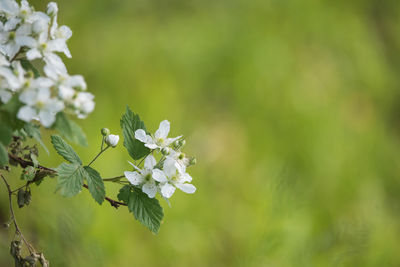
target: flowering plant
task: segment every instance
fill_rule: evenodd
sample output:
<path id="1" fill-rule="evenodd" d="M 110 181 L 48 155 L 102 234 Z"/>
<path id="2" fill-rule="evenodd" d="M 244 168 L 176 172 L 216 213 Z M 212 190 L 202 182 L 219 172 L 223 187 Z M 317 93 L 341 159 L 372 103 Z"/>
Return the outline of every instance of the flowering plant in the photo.
<path id="1" fill-rule="evenodd" d="M 194 193 L 197 189 L 191 184 L 192 178 L 187 172 L 187 168 L 196 163 L 195 158 L 188 157 L 182 152 L 185 142 L 182 136 L 168 138 L 170 123 L 166 120 L 161 122 L 158 130 L 153 134 L 148 132 L 143 121 L 128 106 L 120 121 L 124 140 L 123 143 L 134 163 L 129 162 L 133 167 L 122 175 L 106 179 L 90 165 L 109 149 L 117 147 L 120 138 L 104 127 L 101 131 L 102 139 L 99 153 L 87 165 L 66 141 L 88 146 L 84 132 L 70 117 L 85 118 L 95 109 L 94 95 L 89 93 L 84 78 L 80 75 L 69 75 L 63 60 L 59 57 L 60 52 L 70 59 L 71 55 L 66 42 L 72 36 L 72 32 L 68 26 L 59 26 L 57 21 L 58 7 L 54 1 L 48 4 L 46 12 L 35 11 L 26 0 L 18 2 L 14 0 L 0 0 L 0 171 L 0 175 L 8 191 L 10 212 L 10 220 L 7 225 L 13 224 L 16 232 L 10 251 L 15 260 L 16 266 L 33 266 L 39 263 L 43 266 L 49 265 L 43 254 L 36 251 L 23 235 L 17 223 L 14 213 L 12 199 L 16 197 L 19 208 L 29 205 L 32 197 L 30 187 L 34 184 L 39 185 L 45 177 L 57 177 L 58 181 L 56 191 L 66 197 L 74 196 L 86 188 L 97 203 L 101 205 L 105 200 L 116 208 L 125 205 L 135 218 L 154 233 L 158 233 L 163 215 L 163 209 L 156 197 L 157 193 L 168 203 L 177 188 L 186 193 Z M 24 142 L 34 139 L 49 153 L 41 138 L 41 127 L 58 131 L 59 135 L 51 135 L 51 141 L 55 150 L 65 161 L 54 169 L 40 165 L 39 158 L 37 145 L 28 145 Z M 25 183 L 18 188 L 12 190 L 5 175 L 14 166 L 22 168 L 21 178 Z M 105 182 L 112 182 L 122 185 L 116 200 L 106 196 Z M 23 244 L 28 249 L 29 255 L 23 256 L 22 249 Z"/>

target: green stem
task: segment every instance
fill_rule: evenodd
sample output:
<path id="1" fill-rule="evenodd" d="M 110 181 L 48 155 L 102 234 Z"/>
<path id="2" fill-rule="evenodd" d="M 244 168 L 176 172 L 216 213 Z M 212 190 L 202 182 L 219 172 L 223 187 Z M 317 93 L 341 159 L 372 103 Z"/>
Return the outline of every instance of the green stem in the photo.
<path id="1" fill-rule="evenodd" d="M 103 181 L 111 181 L 111 182 L 115 181 L 119 181 L 120 179 L 126 177 L 123 175 L 119 176 L 118 176 L 110 178 L 103 178 Z"/>
<path id="2" fill-rule="evenodd" d="M 107 150 L 110 146 L 107 146 L 105 149 L 101 149 L 101 150 L 95 157 L 87 166 L 90 166 L 101 154 Z"/>

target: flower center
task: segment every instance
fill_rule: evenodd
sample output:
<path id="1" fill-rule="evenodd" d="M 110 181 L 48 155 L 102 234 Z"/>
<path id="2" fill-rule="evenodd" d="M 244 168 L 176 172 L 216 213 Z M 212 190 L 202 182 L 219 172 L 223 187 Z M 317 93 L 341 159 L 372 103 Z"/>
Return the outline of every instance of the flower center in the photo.
<path id="1" fill-rule="evenodd" d="M 43 101 L 39 101 L 36 103 L 36 107 L 39 109 L 40 109 L 44 108 L 45 104 Z"/>
<path id="2" fill-rule="evenodd" d="M 13 31 L 9 33 L 9 38 L 10 40 L 14 40 L 16 36 L 16 33 Z"/>
<path id="3" fill-rule="evenodd" d="M 149 172 L 145 177 L 144 180 L 147 182 L 151 180 L 152 176 Z"/>

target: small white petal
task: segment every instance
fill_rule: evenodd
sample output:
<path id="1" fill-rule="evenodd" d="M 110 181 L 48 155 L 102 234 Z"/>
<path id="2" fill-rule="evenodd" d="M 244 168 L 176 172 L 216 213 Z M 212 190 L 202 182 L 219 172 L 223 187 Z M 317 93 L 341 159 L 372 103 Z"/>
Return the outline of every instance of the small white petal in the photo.
<path id="1" fill-rule="evenodd" d="M 24 121 L 29 122 L 37 115 L 35 109 L 29 106 L 24 106 L 18 110 L 17 118 Z"/>
<path id="2" fill-rule="evenodd" d="M 135 138 L 140 141 L 144 143 L 146 143 L 146 133 L 143 129 L 139 129 L 135 131 Z"/>
<path id="3" fill-rule="evenodd" d="M 168 183 L 167 183 L 161 186 L 161 194 L 166 198 L 170 198 L 173 194 L 174 193 L 176 188 L 170 184 Z"/>
<path id="4" fill-rule="evenodd" d="M 196 187 L 194 185 L 186 183 L 180 184 L 182 183 L 179 183 L 175 184 L 175 186 L 184 192 L 190 194 L 194 193 L 196 191 Z"/>
<path id="5" fill-rule="evenodd" d="M 26 36 L 16 36 L 15 40 L 17 44 L 21 46 L 34 47 L 36 45 L 36 41 L 32 37 Z"/>
<path id="6" fill-rule="evenodd" d="M 156 164 L 156 160 L 153 155 L 150 155 L 146 157 L 144 163 L 144 168 L 150 170 L 152 170 Z"/>
<path id="7" fill-rule="evenodd" d="M 11 98 L 12 96 L 11 92 L 8 91 L 4 89 L 0 89 L 0 98 L 3 103 L 7 103 Z"/>
<path id="8" fill-rule="evenodd" d="M 158 139 L 162 138 L 163 139 L 167 138 L 168 134 L 170 130 L 170 124 L 168 120 L 165 120 L 160 123 L 159 128 L 155 133 L 155 137 Z"/>
<path id="9" fill-rule="evenodd" d="M 41 58 L 42 56 L 39 50 L 35 48 L 31 49 L 26 53 L 27 59 L 32 60 L 37 58 Z"/>
<path id="10" fill-rule="evenodd" d="M 143 177 L 137 172 L 125 171 L 124 174 L 125 176 L 129 181 L 132 185 L 138 185 L 142 183 L 143 181 Z"/>
<path id="11" fill-rule="evenodd" d="M 149 183 L 145 183 L 142 188 L 142 191 L 148 195 L 150 199 L 151 198 L 154 198 L 156 194 L 157 190 L 157 187 L 154 182 L 147 182 Z"/>
<path id="12" fill-rule="evenodd" d="M 177 165 L 178 165 L 175 160 L 171 159 L 172 158 L 167 158 L 165 161 L 163 166 L 164 172 L 167 177 L 171 177 L 175 175 L 176 174 L 178 169 L 177 170 Z"/>
<path id="13" fill-rule="evenodd" d="M 161 183 L 167 182 L 167 179 L 165 175 L 162 171 L 158 169 L 154 169 L 152 173 L 152 175 L 153 179 Z"/>
<path id="14" fill-rule="evenodd" d="M 39 113 L 40 122 L 47 128 L 51 126 L 55 121 L 56 115 L 57 114 L 48 110 L 41 110 Z"/>

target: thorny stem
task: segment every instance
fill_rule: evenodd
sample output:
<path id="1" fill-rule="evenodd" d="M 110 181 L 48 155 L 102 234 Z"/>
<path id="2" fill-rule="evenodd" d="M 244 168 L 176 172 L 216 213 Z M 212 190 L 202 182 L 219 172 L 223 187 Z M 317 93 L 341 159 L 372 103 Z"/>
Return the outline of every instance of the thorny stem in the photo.
<path id="1" fill-rule="evenodd" d="M 20 228 L 19 227 L 16 220 L 12 204 L 12 196 L 13 192 L 10 187 L 10 186 L 5 178 L 2 174 L 0 174 L 7 188 L 9 197 L 9 208 L 11 216 L 11 218 L 15 227 L 15 230 L 16 232 L 21 238 L 27 247 L 29 251 L 31 254 L 36 253 L 36 252 L 32 245 L 28 242 L 27 241 L 23 235 Z"/>
<path id="2" fill-rule="evenodd" d="M 101 154 L 107 150 L 110 146 L 105 147 L 107 148 L 101 149 L 101 150 L 95 157 L 87 166 L 90 166 Z"/>

